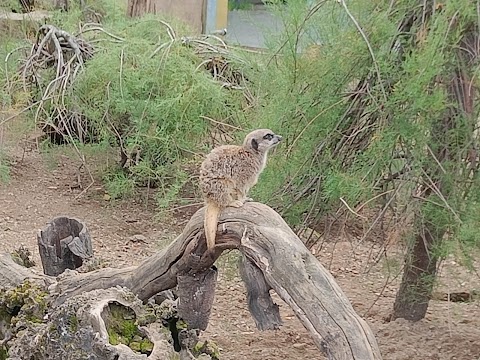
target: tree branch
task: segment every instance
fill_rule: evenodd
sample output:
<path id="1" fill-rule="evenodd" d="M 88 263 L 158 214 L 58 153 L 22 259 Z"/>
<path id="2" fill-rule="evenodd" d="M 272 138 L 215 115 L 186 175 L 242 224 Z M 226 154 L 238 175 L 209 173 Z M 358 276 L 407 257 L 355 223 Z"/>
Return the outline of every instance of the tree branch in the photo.
<path id="1" fill-rule="evenodd" d="M 335 281 L 333 277 L 308 250 L 303 243 L 288 226 L 279 214 L 267 206 L 259 203 L 250 202 L 239 208 L 227 208 L 220 217 L 217 241 L 213 254 L 206 252 L 206 244 L 203 232 L 204 209 L 197 210 L 180 236 L 166 248 L 147 259 L 137 267 L 131 267 L 123 269 L 102 269 L 88 273 L 78 273 L 67 270 L 57 278 L 57 284 L 49 288 L 54 298 L 55 306 L 59 306 L 71 297 L 96 289 L 107 289 L 118 285 L 127 287 L 143 301 L 164 290 L 174 288 L 185 275 L 201 274 L 210 268 L 221 253 L 227 249 L 239 249 L 247 259 L 250 275 L 256 273 L 264 278 L 256 282 L 248 281 L 250 296 L 259 296 L 259 299 L 250 302 L 249 307 L 273 312 L 269 315 L 261 316 L 253 314 L 258 328 L 274 328 L 281 323 L 275 306 L 269 297 L 269 288 L 273 289 L 294 311 L 297 316 L 310 332 L 315 343 L 330 359 L 340 360 L 380 360 L 381 356 L 374 335 L 365 321 L 355 312 L 347 298 Z M 0 274 L 4 271 L 0 262 Z"/>

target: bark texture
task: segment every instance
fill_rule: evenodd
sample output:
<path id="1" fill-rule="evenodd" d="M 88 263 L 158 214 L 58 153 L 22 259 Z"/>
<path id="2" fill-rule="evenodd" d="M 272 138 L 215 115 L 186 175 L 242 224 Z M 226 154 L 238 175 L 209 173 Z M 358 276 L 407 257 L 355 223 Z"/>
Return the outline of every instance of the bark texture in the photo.
<path id="1" fill-rule="evenodd" d="M 92 243 L 90 235 L 86 225 L 77 219 L 62 216 L 54 219 L 42 230 L 37 233 L 37 241 L 45 275 L 56 276 L 62 273 L 67 269 L 73 270 L 82 266 L 84 261 L 92 257 L 93 253 Z"/>
<path id="2" fill-rule="evenodd" d="M 178 276 L 209 269 L 223 250 L 236 248 L 240 250 L 253 265 L 259 269 L 269 287 L 275 291 L 293 310 L 311 334 L 317 346 L 331 359 L 382 359 L 374 336 L 368 325 L 353 309 L 349 301 L 331 275 L 310 252 L 285 222 L 280 215 L 267 206 L 259 203 L 251 202 L 238 209 L 228 208 L 221 215 L 214 256 L 208 256 L 203 231 L 204 208 L 194 214 L 182 233 L 170 246 L 149 258 L 137 267 L 122 269 L 104 269 L 85 274 L 77 274 L 60 279 L 56 288 L 58 295 L 56 302 L 60 304 L 70 297 L 91 290 L 116 286 L 124 286 L 132 290 L 140 299 L 145 301 L 159 292 L 176 287 Z M 278 319 L 277 315 L 268 315 Z"/>
<path id="3" fill-rule="evenodd" d="M 441 236 L 437 236 L 427 227 L 421 230 L 417 235 L 414 243 L 405 260 L 405 268 L 400 287 L 397 293 L 392 316 L 392 319 L 401 318 L 412 321 L 419 321 L 425 317 L 432 294 L 437 271 L 438 257 L 433 254 L 432 249 L 435 243 Z M 422 225 L 428 226 L 426 223 Z"/>

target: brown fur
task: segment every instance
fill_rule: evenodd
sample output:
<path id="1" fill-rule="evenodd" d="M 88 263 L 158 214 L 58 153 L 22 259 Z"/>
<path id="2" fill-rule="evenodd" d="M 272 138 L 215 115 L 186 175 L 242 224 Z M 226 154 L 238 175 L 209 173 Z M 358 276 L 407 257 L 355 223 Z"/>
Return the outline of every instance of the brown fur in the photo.
<path id="1" fill-rule="evenodd" d="M 246 136 L 242 146 L 232 145 L 226 145 L 215 148 L 209 153 L 201 165 L 200 176 L 200 185 L 206 204 L 206 211 L 204 225 L 208 251 L 215 247 L 215 238 L 219 216 L 222 210 L 227 207 L 241 207 L 247 199 L 248 192 L 257 182 L 259 176 L 266 164 L 268 150 L 275 146 L 281 141 L 282 137 L 274 134 L 270 129 L 260 129 L 251 132 Z M 271 139 L 265 137 L 271 135 Z"/>

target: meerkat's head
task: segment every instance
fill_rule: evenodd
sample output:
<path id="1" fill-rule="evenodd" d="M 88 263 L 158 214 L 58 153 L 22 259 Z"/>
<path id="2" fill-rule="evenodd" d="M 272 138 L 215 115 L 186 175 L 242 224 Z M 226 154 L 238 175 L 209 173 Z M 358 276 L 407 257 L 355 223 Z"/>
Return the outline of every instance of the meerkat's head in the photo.
<path id="1" fill-rule="evenodd" d="M 274 147 L 282 140 L 282 136 L 276 134 L 272 131 L 268 129 L 258 129 L 253 131 L 246 135 L 243 145 L 244 147 L 249 148 L 262 153 L 266 153 L 270 149 Z"/>

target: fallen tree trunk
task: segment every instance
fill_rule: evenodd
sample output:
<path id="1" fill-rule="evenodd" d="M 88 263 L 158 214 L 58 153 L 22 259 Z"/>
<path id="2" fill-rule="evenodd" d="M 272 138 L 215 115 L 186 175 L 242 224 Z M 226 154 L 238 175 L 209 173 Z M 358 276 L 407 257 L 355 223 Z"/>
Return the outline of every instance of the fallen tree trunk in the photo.
<path id="1" fill-rule="evenodd" d="M 247 203 L 240 209 L 227 208 L 220 218 L 214 255 L 206 253 L 206 245 L 203 233 L 203 208 L 194 214 L 182 233 L 170 246 L 147 259 L 137 267 L 121 269 L 102 269 L 87 273 L 78 273 L 68 270 L 57 278 L 57 282 L 49 287 L 54 307 L 61 306 L 73 298 L 91 291 L 119 286 L 129 289 L 141 300 L 145 302 L 161 291 L 175 288 L 180 278 L 197 274 L 210 278 L 208 271 L 221 253 L 227 249 L 239 249 L 245 257 L 242 267 L 242 277 L 247 283 L 250 311 L 260 329 L 277 328 L 281 323 L 277 308 L 270 297 L 268 290 L 272 289 L 289 305 L 311 334 L 318 348 L 330 359 L 361 360 L 382 359 L 374 335 L 365 321 L 356 314 L 348 300 L 331 275 L 309 251 L 279 215 L 269 207 L 258 203 Z M 12 270 L 0 262 L 0 275 Z M 209 284 L 209 292 L 215 287 Z M 271 312 L 268 317 L 263 312 Z M 205 324 L 203 318 L 199 323 Z"/>
<path id="2" fill-rule="evenodd" d="M 36 273 L 31 270 L 16 263 L 9 254 L 2 254 L 0 257 L 0 289 L 5 289 L 16 286 L 20 285 L 23 281 L 28 280 L 40 283 L 44 285 L 52 284 L 54 282 L 54 278 L 49 278 Z"/>

